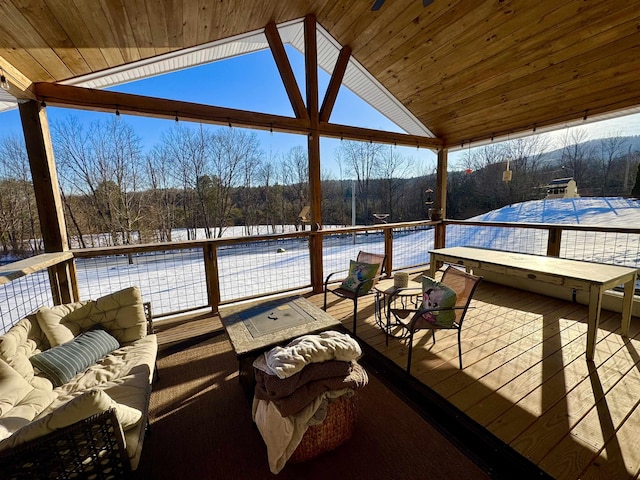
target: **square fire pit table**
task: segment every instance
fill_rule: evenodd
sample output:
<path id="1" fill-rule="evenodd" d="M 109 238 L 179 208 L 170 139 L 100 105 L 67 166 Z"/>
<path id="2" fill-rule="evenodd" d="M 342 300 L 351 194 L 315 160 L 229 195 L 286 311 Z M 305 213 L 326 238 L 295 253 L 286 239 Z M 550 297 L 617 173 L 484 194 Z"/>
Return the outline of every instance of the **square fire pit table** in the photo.
<path id="1" fill-rule="evenodd" d="M 220 310 L 221 320 L 227 332 L 239 362 L 239 380 L 248 396 L 252 396 L 255 384 L 255 380 L 252 363 L 259 355 L 277 345 L 283 345 L 295 338 L 303 335 L 316 333 L 335 328 L 341 325 L 340 321 L 334 318 L 302 297 L 288 298 L 258 302 L 224 308 Z"/>

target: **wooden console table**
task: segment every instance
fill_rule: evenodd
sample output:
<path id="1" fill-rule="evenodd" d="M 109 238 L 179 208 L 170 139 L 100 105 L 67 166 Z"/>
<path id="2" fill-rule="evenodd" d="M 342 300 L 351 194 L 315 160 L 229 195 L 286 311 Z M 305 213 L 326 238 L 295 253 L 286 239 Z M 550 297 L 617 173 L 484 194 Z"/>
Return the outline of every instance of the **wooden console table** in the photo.
<path id="1" fill-rule="evenodd" d="M 430 251 L 431 277 L 435 275 L 436 270 L 444 263 L 464 266 L 469 272 L 476 269 L 534 280 L 566 287 L 576 291 L 588 292 L 589 304 L 586 356 L 588 360 L 593 360 L 603 294 L 605 290 L 624 284 L 624 291 L 621 326 L 622 334 L 628 335 L 638 269 L 621 266 L 535 255 L 468 247 L 452 247 Z"/>

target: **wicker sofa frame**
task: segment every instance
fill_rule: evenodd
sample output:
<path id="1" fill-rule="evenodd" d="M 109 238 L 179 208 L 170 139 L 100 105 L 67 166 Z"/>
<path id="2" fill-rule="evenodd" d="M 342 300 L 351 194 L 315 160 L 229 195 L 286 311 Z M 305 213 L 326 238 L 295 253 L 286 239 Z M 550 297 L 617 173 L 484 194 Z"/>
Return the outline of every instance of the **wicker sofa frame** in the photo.
<path id="1" fill-rule="evenodd" d="M 120 425 L 116 417 L 115 409 L 110 409 L 25 443 L 17 447 L 0 452 L 0 478 L 7 480 L 53 479 L 60 480 L 89 478 L 99 480 L 121 479 L 130 477 L 130 464 L 126 451 Z"/>

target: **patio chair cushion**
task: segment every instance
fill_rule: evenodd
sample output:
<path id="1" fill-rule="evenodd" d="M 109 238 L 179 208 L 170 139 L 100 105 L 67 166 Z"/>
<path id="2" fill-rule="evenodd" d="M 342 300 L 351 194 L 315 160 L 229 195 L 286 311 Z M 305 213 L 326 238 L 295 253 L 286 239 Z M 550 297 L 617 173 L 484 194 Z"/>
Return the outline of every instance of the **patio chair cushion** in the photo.
<path id="1" fill-rule="evenodd" d="M 99 324 L 110 333 L 122 344 L 133 342 L 145 336 L 147 332 L 147 327 L 140 290 L 136 287 L 130 287 L 125 289 L 106 295 L 94 301 L 87 301 L 49 307 L 42 307 L 36 313 L 37 321 L 44 332 L 52 347 L 62 344 L 71 340 L 80 333 L 89 330 Z"/>
<path id="2" fill-rule="evenodd" d="M 98 328 L 80 334 L 72 340 L 35 355 L 29 359 L 34 366 L 57 387 L 67 383 L 77 374 L 95 363 L 100 359 L 120 347 L 118 341 L 106 331 Z"/>
<path id="3" fill-rule="evenodd" d="M 457 298 L 455 291 L 446 285 L 429 277 L 424 276 L 422 280 L 423 302 L 421 309 L 426 311 L 421 315 L 426 321 L 437 326 L 446 327 L 452 326 L 456 318 L 456 313 L 454 309 Z M 443 310 L 427 311 L 431 309 L 445 309 Z"/>
<path id="4" fill-rule="evenodd" d="M 360 289 L 358 293 L 363 294 L 367 293 L 373 287 L 373 280 L 378 270 L 380 265 L 355 261 L 351 260 L 348 276 L 342 283 L 340 287 L 351 292 L 355 292 L 360 284 L 365 283 Z"/>

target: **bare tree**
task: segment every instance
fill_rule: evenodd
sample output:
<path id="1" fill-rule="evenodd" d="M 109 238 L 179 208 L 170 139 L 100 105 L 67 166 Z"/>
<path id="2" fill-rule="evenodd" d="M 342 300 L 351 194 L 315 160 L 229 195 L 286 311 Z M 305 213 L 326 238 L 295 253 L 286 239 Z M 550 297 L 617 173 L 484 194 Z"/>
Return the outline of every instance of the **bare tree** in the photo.
<path id="1" fill-rule="evenodd" d="M 213 222 L 217 231 L 216 236 L 221 237 L 225 229 L 229 226 L 233 208 L 234 207 L 231 194 L 232 189 L 242 184 L 246 165 L 258 165 L 261 156 L 258 140 L 256 134 L 237 129 L 227 128 L 221 128 L 214 135 L 208 152 L 211 159 L 211 177 L 213 184 L 213 192 L 211 205 Z M 253 167 L 249 167 L 249 171 L 253 172 Z"/>
<path id="2" fill-rule="evenodd" d="M 24 141 L 16 135 L 9 135 L 0 141 L 0 178 L 3 182 L 0 203 L 0 211 L 1 217 L 0 237 L 6 252 L 8 246 L 6 242 L 8 239 L 15 254 L 25 250 L 31 254 L 38 254 L 43 248 L 40 236 L 39 224 L 33 187 L 31 180 L 29 163 Z M 31 241 L 22 242 L 26 239 Z"/>
<path id="3" fill-rule="evenodd" d="M 141 217 L 142 206 L 137 192 L 142 162 L 140 140 L 129 125 L 119 118 L 113 118 L 103 121 L 92 122 L 86 132 L 75 117 L 69 117 L 64 121 L 53 126 L 54 138 L 62 189 L 66 198 L 71 194 L 80 194 L 85 198 L 86 204 L 94 211 L 86 217 L 92 220 L 91 233 L 109 234 L 108 244 L 129 243 L 133 241 L 132 234 L 136 229 Z M 71 205 L 67 200 L 67 208 L 72 209 Z"/>
<path id="4" fill-rule="evenodd" d="M 613 134 L 612 136 L 605 138 L 599 139 L 600 149 L 600 154 L 599 161 L 600 173 L 602 181 L 601 188 L 601 195 L 606 195 L 609 184 L 610 177 L 615 159 L 623 155 L 623 151 L 626 141 L 620 134 Z"/>
<path id="5" fill-rule="evenodd" d="M 299 222 L 299 215 L 308 202 L 309 198 L 309 169 L 307 152 L 302 146 L 295 146 L 286 153 L 282 161 L 283 177 L 283 183 L 287 185 L 288 195 L 291 202 L 288 212 L 288 217 L 295 225 L 297 231 L 300 227 L 305 228 Z"/>
<path id="6" fill-rule="evenodd" d="M 380 164 L 383 145 L 369 142 L 342 141 L 336 152 L 339 164 L 344 165 L 346 173 L 356 180 L 358 188 L 358 194 L 357 199 L 361 206 L 361 217 L 366 219 L 371 218 L 372 214 L 370 210 L 369 201 L 371 182 L 379 171 L 379 164 Z"/>
<path id="7" fill-rule="evenodd" d="M 561 161 L 563 167 L 567 167 L 572 170 L 572 174 L 579 187 L 584 181 L 588 171 L 589 161 L 593 155 L 592 148 L 586 142 L 589 140 L 587 130 L 574 128 L 565 131 L 560 141 L 562 152 Z"/>
<path id="8" fill-rule="evenodd" d="M 414 160 L 408 157 L 402 155 L 392 146 L 383 148 L 380 156 L 379 173 L 381 188 L 381 207 L 384 213 L 388 213 L 392 221 L 395 221 L 395 208 L 399 204 L 404 193 L 402 186 L 406 183 L 406 179 L 413 171 Z"/>

